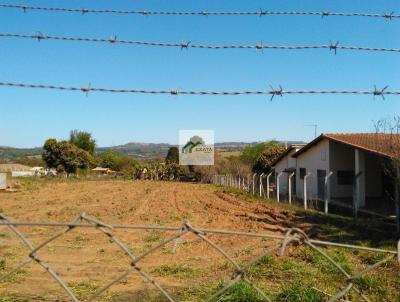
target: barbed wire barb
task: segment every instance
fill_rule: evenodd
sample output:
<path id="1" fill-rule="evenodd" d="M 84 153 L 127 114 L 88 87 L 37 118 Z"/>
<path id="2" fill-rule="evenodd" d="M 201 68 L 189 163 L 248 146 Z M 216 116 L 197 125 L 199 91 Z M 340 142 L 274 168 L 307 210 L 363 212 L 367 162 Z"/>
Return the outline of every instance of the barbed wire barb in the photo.
<path id="1" fill-rule="evenodd" d="M 331 50 L 329 51 L 334 51 L 335 56 L 337 54 L 338 44 L 339 46 L 339 41 L 337 41 L 334 45 L 331 41 L 330 44 L 329 48 Z"/>
<path id="2" fill-rule="evenodd" d="M 390 86 L 385 86 L 383 89 L 379 90 L 377 88 L 375 84 L 374 86 L 374 93 L 373 91 L 374 98 L 374 100 L 376 96 L 378 96 L 382 97 L 383 100 L 385 100 L 385 92 L 388 88 Z"/>
<path id="3" fill-rule="evenodd" d="M 270 101 L 273 101 L 274 97 L 278 95 L 278 96 L 282 97 L 283 95 L 283 89 L 281 85 L 279 85 L 279 90 L 275 90 L 270 84 L 271 92 L 270 91 L 271 96 Z"/>

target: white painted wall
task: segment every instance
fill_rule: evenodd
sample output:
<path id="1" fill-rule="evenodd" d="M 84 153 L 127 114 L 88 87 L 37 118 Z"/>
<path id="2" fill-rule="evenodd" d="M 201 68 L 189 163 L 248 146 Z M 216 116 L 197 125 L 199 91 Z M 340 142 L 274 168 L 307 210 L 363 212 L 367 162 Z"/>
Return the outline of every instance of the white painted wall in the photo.
<path id="1" fill-rule="evenodd" d="M 31 177 L 35 175 L 36 174 L 32 171 L 12 171 L 12 177 Z"/>
<path id="2" fill-rule="evenodd" d="M 346 198 L 350 199 L 353 198 L 353 185 L 339 185 L 337 175 L 339 170 L 348 171 L 355 171 L 355 149 L 351 147 L 325 139 L 302 154 L 297 157 L 296 171 L 297 175 L 296 180 L 296 193 L 299 198 L 303 198 L 303 179 L 300 179 L 300 168 L 306 168 L 306 172 L 311 174 L 307 180 L 307 193 L 309 199 L 314 199 L 318 197 L 317 178 L 317 170 L 326 170 L 327 175 L 331 170 L 333 173 L 330 179 L 331 190 L 331 198 Z M 365 194 L 367 198 L 378 198 L 382 196 L 383 187 L 382 180 L 382 175 L 384 167 L 384 160 L 374 155 L 359 151 L 362 155 L 363 161 L 362 165 L 364 170 L 365 184 Z"/>
<path id="3" fill-rule="evenodd" d="M 297 152 L 300 148 L 301 147 L 297 148 L 294 148 L 274 166 L 275 172 L 275 178 L 281 172 L 286 170 L 290 168 L 296 169 L 296 159 L 292 157 L 293 154 Z M 280 178 L 280 195 L 287 196 L 288 196 L 288 185 L 289 173 L 283 173 L 281 177 Z"/>
<path id="4" fill-rule="evenodd" d="M 6 173 L 0 173 L 0 190 L 5 190 L 7 187 L 6 177 L 7 177 Z"/>
<path id="5" fill-rule="evenodd" d="M 300 168 L 305 168 L 307 173 L 312 173 L 307 179 L 307 189 L 308 199 L 316 199 L 318 195 L 317 178 L 317 170 L 325 170 L 327 175 L 330 167 L 329 162 L 330 155 L 329 151 L 329 146 L 330 142 L 325 139 L 320 142 L 305 152 L 301 154 L 297 157 L 297 164 L 296 171 L 297 175 L 296 180 L 296 194 L 299 198 L 303 198 L 303 179 L 300 179 Z"/>

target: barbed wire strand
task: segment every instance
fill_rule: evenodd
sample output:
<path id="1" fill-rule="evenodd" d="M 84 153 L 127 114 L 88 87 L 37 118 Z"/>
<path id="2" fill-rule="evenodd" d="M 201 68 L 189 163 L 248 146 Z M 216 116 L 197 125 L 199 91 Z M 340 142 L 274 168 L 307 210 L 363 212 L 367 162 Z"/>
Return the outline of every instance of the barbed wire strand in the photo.
<path id="1" fill-rule="evenodd" d="M 0 37 L 7 38 L 30 39 L 34 39 L 38 41 L 47 40 L 83 42 L 118 44 L 123 44 L 158 47 L 171 47 L 180 48 L 181 50 L 188 49 L 209 49 L 213 50 L 234 49 L 248 49 L 263 50 L 267 49 L 284 50 L 299 50 L 322 49 L 327 49 L 334 52 L 335 55 L 338 50 L 367 51 L 380 52 L 400 52 L 400 48 L 365 47 L 357 46 L 349 46 L 339 45 L 339 42 L 327 44 L 313 45 L 271 45 L 262 43 L 254 45 L 222 45 L 200 44 L 193 44 L 192 42 L 178 43 L 173 43 L 153 42 L 117 39 L 115 35 L 109 38 L 96 38 L 78 37 L 56 36 L 45 35 L 40 32 L 36 34 L 32 35 L 8 33 L 0 33 Z"/>
<path id="2" fill-rule="evenodd" d="M 73 87 L 52 85 L 34 84 L 7 82 L 0 82 L 0 86 L 7 87 L 21 88 L 42 89 L 68 91 L 79 91 L 87 94 L 90 92 L 115 93 L 146 94 L 167 94 L 176 96 L 179 95 L 201 95 L 224 96 L 247 95 L 271 95 L 271 100 L 276 96 L 290 95 L 319 94 L 325 95 L 326 94 L 363 95 L 373 95 L 374 97 L 379 96 L 385 99 L 385 95 L 400 95 L 400 91 L 388 91 L 386 86 L 382 89 L 377 89 L 375 85 L 374 90 L 283 90 L 281 86 L 279 90 L 265 90 L 243 91 L 211 91 L 173 90 L 157 90 L 135 89 L 119 89 L 88 87 Z"/>
<path id="3" fill-rule="evenodd" d="M 280 257 L 286 254 L 289 244 L 298 243 L 293 247 L 304 245 L 317 252 L 340 271 L 345 278 L 343 281 L 348 284 L 344 289 L 340 289 L 338 293 L 330 296 L 329 302 L 339 301 L 352 289 L 365 301 L 370 302 L 363 292 L 355 286 L 354 281 L 359 279 L 369 272 L 387 263 L 396 257 L 400 260 L 400 240 L 398 244 L 398 251 L 383 250 L 357 246 L 349 246 L 345 244 L 341 247 L 387 253 L 391 255 L 381 260 L 361 271 L 352 275 L 332 258 L 314 244 L 321 244 L 323 241 L 312 241 L 305 232 L 297 228 L 289 228 L 284 236 L 220 230 L 217 233 L 228 235 L 243 234 L 272 239 L 279 239 L 281 242 L 267 248 L 262 255 L 249 262 L 247 265 L 241 266 L 216 243 L 206 236 L 210 233 L 214 230 L 199 229 L 191 225 L 189 221 L 185 221 L 181 227 L 153 226 L 144 226 L 140 225 L 134 226 L 125 225 L 126 228 L 132 227 L 136 229 L 151 230 L 180 230 L 180 232 L 168 238 L 136 257 L 130 252 L 129 248 L 111 232 L 119 226 L 104 223 L 94 218 L 89 217 L 83 212 L 70 223 L 15 222 L 0 213 L 0 224 L 8 227 L 23 243 L 29 251 L 28 259 L 4 275 L 0 277 L 0 281 L 21 269 L 29 263 L 34 261 L 43 267 L 61 286 L 74 302 L 79 302 L 74 293 L 54 270 L 37 257 L 36 253 L 45 246 L 74 229 L 82 226 L 95 228 L 110 239 L 110 243 L 115 243 L 124 254 L 131 259 L 131 267 L 95 292 L 87 301 L 92 301 L 111 287 L 129 275 L 132 271 L 138 271 L 142 277 L 154 285 L 167 300 L 171 302 L 175 301 L 157 281 L 137 265 L 142 260 L 168 244 L 190 233 L 199 238 L 234 266 L 235 270 L 230 282 L 209 297 L 206 301 L 213 301 L 233 286 L 240 281 L 247 283 L 255 289 L 265 301 L 271 302 L 270 298 L 246 276 L 246 271 L 265 257 L 279 251 Z M 36 247 L 16 228 L 23 225 L 36 226 L 64 226 L 63 230 L 51 236 Z M 339 247 L 339 243 L 329 243 Z"/>
<path id="4" fill-rule="evenodd" d="M 91 14 L 113 14 L 136 15 L 142 15 L 146 16 L 153 15 L 193 16 L 244 16 L 248 15 L 255 16 L 278 15 L 320 16 L 323 17 L 333 16 L 338 17 L 362 17 L 383 18 L 389 20 L 400 18 L 400 15 L 395 14 L 394 12 L 386 13 L 373 13 L 351 12 L 335 12 L 323 11 L 319 12 L 313 11 L 273 11 L 260 9 L 259 11 L 179 11 L 158 11 L 136 10 L 126 10 L 104 9 L 69 8 L 51 7 L 45 7 L 9 4 L 0 4 L 0 8 L 17 9 L 23 10 L 25 13 L 29 10 L 72 13 Z"/>

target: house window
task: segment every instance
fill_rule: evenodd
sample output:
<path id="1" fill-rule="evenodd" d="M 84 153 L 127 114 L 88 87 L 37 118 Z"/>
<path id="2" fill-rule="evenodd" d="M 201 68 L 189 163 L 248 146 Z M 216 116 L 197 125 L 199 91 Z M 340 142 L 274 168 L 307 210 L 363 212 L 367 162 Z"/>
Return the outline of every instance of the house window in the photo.
<path id="1" fill-rule="evenodd" d="M 300 179 L 304 179 L 304 178 L 306 174 L 306 168 L 301 168 L 299 169 Z"/>
<path id="2" fill-rule="evenodd" d="M 337 181 L 338 185 L 351 185 L 353 184 L 354 172 L 355 171 L 337 171 Z"/>

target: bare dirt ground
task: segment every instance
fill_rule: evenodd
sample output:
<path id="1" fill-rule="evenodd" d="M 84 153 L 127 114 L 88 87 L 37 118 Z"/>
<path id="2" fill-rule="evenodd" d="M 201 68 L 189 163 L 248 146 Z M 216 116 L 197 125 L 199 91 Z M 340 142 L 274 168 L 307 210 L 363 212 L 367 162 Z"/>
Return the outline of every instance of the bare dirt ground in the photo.
<path id="1" fill-rule="evenodd" d="M 283 234 L 288 226 L 295 226 L 304 229 L 312 235 L 319 236 L 329 233 L 332 229 L 321 227 L 319 220 L 308 218 L 290 209 L 280 208 L 264 202 L 252 201 L 209 185 L 167 182 L 134 181 L 81 181 L 77 180 L 59 181 L 59 180 L 22 181 L 16 193 L 0 193 L 0 211 L 14 221 L 37 221 L 70 222 L 80 213 L 84 212 L 88 215 L 109 224 L 138 224 L 180 226 L 187 219 L 196 227 L 225 229 L 274 234 Z M 77 228 L 47 245 L 37 255 L 43 260 L 66 281 L 80 299 L 84 300 L 98 289 L 130 267 L 130 261 L 108 238 L 95 229 Z M 179 301 L 198 301 L 214 291 L 220 282 L 229 280 L 235 270 L 224 258 L 194 235 L 188 235 L 179 240 L 174 252 L 175 242 L 171 242 L 140 262 L 140 267 L 151 275 Z M 0 301 L 70 301 L 66 295 L 44 269 L 34 262 L 0 283 Z M 135 272 L 116 284 L 100 297 L 100 301 L 163 301 L 149 282 Z M 207 235 L 236 260 L 242 264 L 261 254 L 267 247 L 272 245 L 273 241 L 233 236 Z M 134 255 L 138 255 L 177 233 L 160 231 L 112 230 L 112 232 L 128 246 Z M 0 226 L 0 273 L 3 274 L 28 257 L 28 252 L 16 237 L 5 227 Z M 276 275 L 276 280 L 258 270 L 254 280 L 261 286 L 267 286 L 274 293 L 288 286 L 287 275 Z M 36 246 L 61 228 L 24 226 L 19 228 Z M 351 226 L 346 226 L 334 235 L 350 239 L 358 234 L 350 232 Z M 305 280 L 310 281 L 318 282 L 318 269 Z M 391 287 L 400 286 L 398 279 L 387 285 L 391 294 Z M 279 300 L 279 296 L 276 301 L 325 301 L 324 298 L 313 300 Z M 329 289 L 332 280 L 325 280 Z M 355 262 L 361 269 L 362 260 Z"/>

